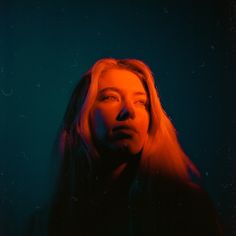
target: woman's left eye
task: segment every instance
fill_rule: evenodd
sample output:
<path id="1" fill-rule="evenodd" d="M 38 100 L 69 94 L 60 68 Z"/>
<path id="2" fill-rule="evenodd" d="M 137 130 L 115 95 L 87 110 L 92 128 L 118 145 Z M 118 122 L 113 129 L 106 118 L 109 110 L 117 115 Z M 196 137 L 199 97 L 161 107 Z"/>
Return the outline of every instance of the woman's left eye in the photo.
<path id="1" fill-rule="evenodd" d="M 144 100 L 139 100 L 135 101 L 135 104 L 137 104 L 141 105 L 146 106 L 146 101 Z"/>

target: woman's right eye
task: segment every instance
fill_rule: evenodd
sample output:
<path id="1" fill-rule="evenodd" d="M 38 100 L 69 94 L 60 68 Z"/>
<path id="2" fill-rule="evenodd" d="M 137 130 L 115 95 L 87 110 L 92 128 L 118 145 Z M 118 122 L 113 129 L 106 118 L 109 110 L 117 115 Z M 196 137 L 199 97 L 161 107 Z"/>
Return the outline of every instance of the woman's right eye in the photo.
<path id="1" fill-rule="evenodd" d="M 101 100 L 104 101 L 119 101 L 119 98 L 117 96 L 111 95 L 105 95 L 101 97 Z"/>

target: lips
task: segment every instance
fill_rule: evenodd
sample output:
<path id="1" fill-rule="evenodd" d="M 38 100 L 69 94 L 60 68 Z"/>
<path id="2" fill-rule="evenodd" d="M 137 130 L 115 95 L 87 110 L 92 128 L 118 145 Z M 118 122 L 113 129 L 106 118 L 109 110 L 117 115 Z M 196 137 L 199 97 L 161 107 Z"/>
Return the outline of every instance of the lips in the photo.
<path id="1" fill-rule="evenodd" d="M 130 131 L 138 133 L 137 132 L 137 131 L 135 127 L 131 125 L 118 125 L 120 126 L 116 126 L 111 130 L 115 133 L 116 132 L 125 132 L 128 131 L 126 132 Z"/>
<path id="2" fill-rule="evenodd" d="M 135 127 L 127 125 L 119 125 L 121 126 L 117 126 L 112 129 L 112 138 L 113 140 L 128 139 L 132 139 L 132 138 L 135 132 L 136 133 L 137 133 L 137 129 L 136 131 Z"/>

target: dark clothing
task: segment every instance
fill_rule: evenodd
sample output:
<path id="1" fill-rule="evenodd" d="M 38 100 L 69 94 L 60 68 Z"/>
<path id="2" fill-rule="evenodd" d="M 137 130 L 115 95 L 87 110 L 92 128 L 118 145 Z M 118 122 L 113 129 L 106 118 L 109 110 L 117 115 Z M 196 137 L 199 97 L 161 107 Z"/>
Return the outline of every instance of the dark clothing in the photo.
<path id="1" fill-rule="evenodd" d="M 150 181 L 134 181 L 131 191 L 126 191 L 129 184 L 125 184 L 122 180 L 115 184 L 115 186 L 105 190 L 103 189 L 95 194 L 93 198 L 81 205 L 79 203 L 79 199 L 75 199 L 73 207 L 73 213 L 65 217 L 63 222 L 60 222 L 60 216 L 58 222 L 54 221 L 50 236 L 54 235 L 61 236 L 124 236 L 160 236 L 171 236 L 175 235 L 188 236 L 214 236 L 223 235 L 216 212 L 208 198 L 207 194 L 199 187 L 196 185 L 177 183 L 172 180 L 157 179 Z"/>
<path id="2" fill-rule="evenodd" d="M 190 182 L 177 180 L 177 178 L 163 177 L 160 173 L 154 176 L 148 174 L 142 173 L 137 174 L 137 170 L 138 160 L 128 166 L 117 178 L 113 178 L 102 165 L 90 180 L 91 185 L 86 182 L 86 174 L 81 171 L 76 171 L 81 174 L 72 178 L 77 181 L 73 192 L 69 187 L 70 181 L 60 182 L 63 184 L 59 191 L 50 211 L 48 226 L 44 227 L 39 219 L 34 220 L 35 225 L 32 229 L 32 236 L 171 236 L 175 235 L 188 236 L 219 236 L 223 235 L 221 227 L 215 210 L 205 191 L 200 187 Z"/>
<path id="3" fill-rule="evenodd" d="M 223 235 L 218 219 L 217 215 L 207 195 L 200 187 L 193 185 L 176 183 L 167 181 L 157 181 L 160 183 L 155 183 L 151 188 L 151 193 L 141 199 L 134 201 L 133 211 L 132 215 L 134 220 L 133 227 L 137 234 L 133 234 L 138 236 L 145 235 L 178 235 L 185 236 L 189 235 L 193 236 L 214 235 Z"/>

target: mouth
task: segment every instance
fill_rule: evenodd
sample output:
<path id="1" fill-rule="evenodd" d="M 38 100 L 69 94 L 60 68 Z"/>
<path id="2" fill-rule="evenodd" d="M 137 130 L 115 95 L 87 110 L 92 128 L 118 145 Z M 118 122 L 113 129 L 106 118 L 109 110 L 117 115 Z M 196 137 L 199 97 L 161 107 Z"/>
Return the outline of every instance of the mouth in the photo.
<path id="1" fill-rule="evenodd" d="M 133 136 L 129 133 L 125 132 L 117 132 L 113 134 L 113 140 L 118 140 L 127 139 L 131 139 L 132 137 Z"/>
<path id="2" fill-rule="evenodd" d="M 113 141 L 121 140 L 126 139 L 126 140 L 128 139 L 132 139 L 134 136 L 136 132 L 136 131 L 133 127 L 124 125 L 120 126 L 116 126 L 116 127 L 112 129 L 112 137 Z"/>
<path id="3" fill-rule="evenodd" d="M 117 126 L 112 129 L 113 133 L 120 132 L 128 133 L 129 132 L 134 132 L 136 133 L 137 131 L 135 127 L 128 125 L 119 125 L 121 126 Z"/>

